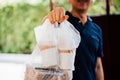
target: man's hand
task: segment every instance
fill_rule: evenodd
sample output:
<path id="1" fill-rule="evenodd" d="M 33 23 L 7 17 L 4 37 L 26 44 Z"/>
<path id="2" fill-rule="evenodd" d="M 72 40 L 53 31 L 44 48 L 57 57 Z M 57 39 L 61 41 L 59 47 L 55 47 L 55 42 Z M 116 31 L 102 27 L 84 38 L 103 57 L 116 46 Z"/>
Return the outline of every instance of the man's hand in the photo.
<path id="1" fill-rule="evenodd" d="M 49 18 L 47 19 L 49 19 L 51 23 L 60 22 L 64 21 L 64 20 L 69 18 L 69 16 L 67 15 L 65 15 L 65 11 L 64 8 L 60 7 L 56 7 L 55 9 L 50 12 L 43 18 L 42 23 L 46 20 L 45 19 Z"/>

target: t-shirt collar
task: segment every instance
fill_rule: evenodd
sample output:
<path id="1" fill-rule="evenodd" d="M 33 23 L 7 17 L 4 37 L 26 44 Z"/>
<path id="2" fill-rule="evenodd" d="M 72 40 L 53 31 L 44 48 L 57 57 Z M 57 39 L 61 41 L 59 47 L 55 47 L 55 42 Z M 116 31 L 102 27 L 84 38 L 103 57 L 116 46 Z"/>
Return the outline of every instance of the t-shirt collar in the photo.
<path id="1" fill-rule="evenodd" d="M 74 20 L 76 20 L 80 22 L 81 22 L 80 19 L 75 16 L 68 11 L 66 11 L 66 15 L 67 13 L 70 17 L 71 18 Z M 92 21 L 92 20 L 90 16 L 87 16 L 87 21 L 93 22 Z"/>

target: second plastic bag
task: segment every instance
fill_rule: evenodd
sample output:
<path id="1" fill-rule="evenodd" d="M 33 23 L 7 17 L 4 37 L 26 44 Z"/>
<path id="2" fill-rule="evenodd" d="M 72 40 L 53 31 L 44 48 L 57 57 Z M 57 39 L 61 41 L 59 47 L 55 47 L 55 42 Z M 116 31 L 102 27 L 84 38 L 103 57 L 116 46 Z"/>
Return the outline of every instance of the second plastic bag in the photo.
<path id="1" fill-rule="evenodd" d="M 81 40 L 81 38 L 79 32 L 75 29 L 73 25 L 66 20 L 64 21 L 60 24 L 60 25 L 58 33 L 58 47 L 60 60 L 60 64 L 59 65 L 61 69 L 75 70 L 74 69 L 74 63 L 76 51 L 77 46 L 78 47 Z"/>
<path id="2" fill-rule="evenodd" d="M 43 71 L 42 74 L 44 71 L 44 69 L 48 69 L 49 70 L 54 69 L 55 70 L 51 73 L 50 74 L 54 73 L 53 72 L 57 74 L 63 74 L 67 72 L 70 76 L 70 78 L 65 80 L 71 80 L 72 78 L 72 72 L 74 69 L 74 63 L 76 52 L 77 47 L 78 47 L 81 40 L 80 33 L 75 29 L 73 25 L 66 20 L 59 24 L 58 23 L 52 24 L 50 22 L 47 18 L 46 20 L 42 25 L 35 27 L 34 32 L 35 30 L 36 45 L 31 55 L 30 59 L 28 59 L 27 64 L 29 66 L 33 68 L 34 69 L 38 68 L 41 69 L 40 72 Z M 55 72 L 58 71 L 58 73 Z M 48 74 L 46 73 L 45 73 L 46 75 Z M 49 72 L 51 71 L 47 71 Z"/>

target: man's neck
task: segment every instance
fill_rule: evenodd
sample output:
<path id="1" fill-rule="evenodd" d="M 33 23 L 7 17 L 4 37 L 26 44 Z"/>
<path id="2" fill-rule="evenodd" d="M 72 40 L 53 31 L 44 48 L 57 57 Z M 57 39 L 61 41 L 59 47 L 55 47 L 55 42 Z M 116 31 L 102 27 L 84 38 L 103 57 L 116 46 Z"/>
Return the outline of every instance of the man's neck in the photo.
<path id="1" fill-rule="evenodd" d="M 79 18 L 83 25 L 87 22 L 87 13 L 86 12 L 84 13 L 77 12 L 72 10 L 71 13 L 75 16 Z"/>

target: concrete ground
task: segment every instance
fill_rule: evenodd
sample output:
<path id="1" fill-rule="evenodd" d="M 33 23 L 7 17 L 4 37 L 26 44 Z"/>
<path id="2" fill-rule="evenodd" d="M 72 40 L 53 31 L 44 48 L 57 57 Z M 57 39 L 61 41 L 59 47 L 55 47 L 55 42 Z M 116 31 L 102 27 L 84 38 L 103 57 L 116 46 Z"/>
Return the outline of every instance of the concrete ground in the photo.
<path id="1" fill-rule="evenodd" d="M 24 62 L 28 59 L 29 55 L 21 54 L 0 54 L 0 80 L 24 80 L 25 65 Z"/>

